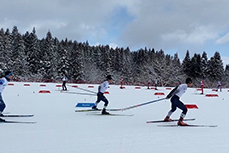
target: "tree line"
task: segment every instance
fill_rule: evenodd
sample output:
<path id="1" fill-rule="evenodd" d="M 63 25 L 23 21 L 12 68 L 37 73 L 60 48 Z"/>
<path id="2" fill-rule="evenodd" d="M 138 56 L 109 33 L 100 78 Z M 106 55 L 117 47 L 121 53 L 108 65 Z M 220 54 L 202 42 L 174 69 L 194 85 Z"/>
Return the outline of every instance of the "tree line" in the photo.
<path id="1" fill-rule="evenodd" d="M 214 87 L 218 81 L 222 82 L 223 86 L 228 86 L 229 77 L 229 64 L 224 69 L 222 60 L 219 52 L 215 52 L 214 56 L 210 58 L 207 57 L 207 53 L 205 51 L 201 54 L 195 54 L 191 57 L 188 50 L 186 51 L 186 55 L 183 61 L 180 61 L 177 53 L 173 55 L 165 54 L 162 49 L 157 51 L 153 48 L 142 48 L 136 51 L 130 51 L 129 47 L 125 48 L 112 48 L 108 45 L 90 46 L 88 42 L 79 42 L 66 39 L 64 40 L 58 40 L 58 38 L 53 38 L 50 31 L 47 32 L 46 37 L 38 39 L 35 28 L 33 28 L 32 32 L 27 32 L 24 34 L 20 34 L 16 26 L 14 26 L 11 32 L 9 29 L 4 30 L 3 27 L 0 31 L 0 71 L 9 70 L 13 71 L 15 80 L 22 81 L 59 81 L 64 75 L 73 82 L 77 83 L 81 83 L 85 82 L 90 83 L 99 83 L 104 80 L 106 75 L 111 74 L 117 85 L 122 77 L 125 84 L 147 84 L 147 82 L 154 84 L 155 79 L 162 86 L 173 86 L 183 82 L 187 77 L 191 77 L 194 81 L 194 85 L 198 87 L 201 80 L 205 80 L 208 87 Z"/>

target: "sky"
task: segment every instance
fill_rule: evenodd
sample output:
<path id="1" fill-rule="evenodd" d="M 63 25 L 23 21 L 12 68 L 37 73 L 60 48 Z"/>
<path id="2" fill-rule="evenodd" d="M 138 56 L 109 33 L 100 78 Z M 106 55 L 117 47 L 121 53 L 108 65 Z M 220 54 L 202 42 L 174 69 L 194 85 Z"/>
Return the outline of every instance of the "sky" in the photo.
<path id="1" fill-rule="evenodd" d="M 229 1 L 225 0 L 194 0 L 190 1 L 176 0 L 123 0 L 49 0 L 18 0 L 13 2 L 8 0 L 1 0 L 0 5 L 0 28 L 12 30 L 13 26 L 17 26 L 20 33 L 23 34 L 27 31 L 31 32 L 34 26 L 39 39 L 46 37 L 47 32 L 50 31 L 53 37 L 56 37 L 61 40 L 66 38 L 80 42 L 88 41 L 90 45 L 109 45 L 112 47 L 129 47 L 131 51 L 135 51 L 141 48 L 153 48 L 157 50 L 163 49 L 166 54 L 174 55 L 176 52 L 182 61 L 188 49 L 191 57 L 196 53 L 202 54 L 204 50 L 210 59 L 216 51 L 220 53 L 224 65 L 229 64 L 229 10 Z"/>

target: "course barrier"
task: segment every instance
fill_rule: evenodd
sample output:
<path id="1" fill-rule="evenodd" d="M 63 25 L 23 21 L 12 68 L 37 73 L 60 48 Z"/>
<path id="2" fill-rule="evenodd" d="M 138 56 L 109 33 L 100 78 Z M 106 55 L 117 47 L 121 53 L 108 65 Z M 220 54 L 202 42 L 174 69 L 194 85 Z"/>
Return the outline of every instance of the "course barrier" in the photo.
<path id="1" fill-rule="evenodd" d="M 197 105 L 193 104 L 185 104 L 186 108 L 191 109 L 198 109 Z"/>
<path id="2" fill-rule="evenodd" d="M 39 93 L 52 93 L 48 90 L 40 90 Z"/>
<path id="3" fill-rule="evenodd" d="M 153 95 L 166 95 L 164 93 L 160 93 L 158 92 Z"/>
<path id="4" fill-rule="evenodd" d="M 204 96 L 209 97 L 218 97 L 218 94 L 207 94 Z"/>

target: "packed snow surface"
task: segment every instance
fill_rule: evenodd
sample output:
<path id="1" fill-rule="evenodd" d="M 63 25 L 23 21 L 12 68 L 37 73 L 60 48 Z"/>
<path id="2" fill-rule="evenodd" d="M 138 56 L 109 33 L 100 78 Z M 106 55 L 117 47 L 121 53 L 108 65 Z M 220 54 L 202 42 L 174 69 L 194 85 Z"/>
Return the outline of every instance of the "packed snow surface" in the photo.
<path id="1" fill-rule="evenodd" d="M 197 105 L 198 109 L 189 109 L 186 118 L 195 118 L 195 121 L 186 121 L 190 124 L 213 125 L 219 125 L 215 127 L 160 127 L 157 125 L 176 125 L 176 122 L 166 123 L 146 123 L 146 121 L 164 119 L 171 105 L 169 100 L 164 100 L 124 111 L 120 112 L 110 112 L 120 114 L 133 114 L 133 116 L 115 116 L 89 115 L 90 114 L 97 114 L 101 112 L 75 112 L 76 109 L 86 109 L 75 107 L 78 102 L 93 103 L 96 101 L 96 94 L 92 94 L 97 91 L 98 85 L 78 84 L 76 85 L 82 89 L 71 86 L 76 84 L 68 84 L 68 92 L 61 92 L 60 87 L 56 87 L 57 83 L 27 83 L 31 86 L 24 86 L 25 83 L 10 82 L 14 84 L 6 87 L 2 95 L 7 107 L 4 113 L 17 114 L 34 114 L 34 117 L 22 118 L 5 118 L 6 120 L 27 121 L 35 121 L 35 124 L 8 124 L 0 123 L 1 135 L 0 141 L 1 145 L 0 153 L 153 153 L 217 153 L 224 153 L 229 152 L 229 124 L 228 119 L 229 115 L 228 111 L 229 105 L 229 94 L 228 89 L 224 89 L 220 92 L 212 91 L 212 89 L 204 89 L 204 96 L 195 88 L 188 88 L 187 92 L 180 99 L 186 104 L 192 104 Z M 171 91 L 163 87 L 159 87 L 158 90 L 148 89 L 145 86 L 135 90 L 135 86 L 126 86 L 124 90 L 115 85 L 110 85 L 108 91 L 110 93 L 105 95 L 109 101 L 108 108 L 122 108 L 158 99 L 163 98 Z M 172 116 L 173 119 L 178 119 L 182 110 L 177 109 Z M 206 97 L 205 94 L 217 94 L 219 97 Z M 52 93 L 38 93 L 42 90 L 50 91 Z M 103 108 L 103 101 L 97 107 Z M 166 95 L 153 95 L 156 93 L 163 93 Z M 88 88 L 88 86 L 94 86 L 94 88 Z"/>

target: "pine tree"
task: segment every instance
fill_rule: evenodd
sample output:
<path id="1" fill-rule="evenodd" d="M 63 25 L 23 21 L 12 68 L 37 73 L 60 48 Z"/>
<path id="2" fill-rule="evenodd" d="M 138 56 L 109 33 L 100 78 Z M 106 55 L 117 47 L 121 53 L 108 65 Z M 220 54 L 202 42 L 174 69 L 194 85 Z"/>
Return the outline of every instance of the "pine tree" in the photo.
<path id="1" fill-rule="evenodd" d="M 0 69 L 3 71 L 7 69 L 7 64 L 6 53 L 7 55 L 5 48 L 5 44 L 4 40 L 5 42 L 5 37 L 4 32 L 5 34 L 3 27 L 0 31 Z"/>
<path id="2" fill-rule="evenodd" d="M 214 57 L 211 58 L 209 62 L 210 68 L 210 76 L 209 76 L 211 80 L 220 81 L 221 81 L 224 75 L 224 72 L 223 63 L 221 59 L 220 53 L 219 52 L 215 52 Z"/>
<path id="3" fill-rule="evenodd" d="M 59 45 L 58 60 L 59 58 L 58 67 L 58 73 L 60 76 L 64 76 L 63 75 L 67 77 L 70 77 L 69 72 L 70 66 L 69 68 L 70 63 L 69 65 L 68 52 L 68 43 L 67 39 L 64 41 L 62 40 Z"/>
<path id="4" fill-rule="evenodd" d="M 132 72 L 133 71 L 132 64 L 133 62 L 131 58 L 131 53 L 129 48 L 127 47 L 123 52 L 122 56 L 123 60 L 121 61 L 123 61 L 122 65 L 123 65 L 121 72 L 121 75 L 123 79 L 127 82 L 131 82 L 133 81 L 133 77 Z"/>
<path id="5" fill-rule="evenodd" d="M 50 31 L 48 31 L 45 39 L 42 39 L 40 43 L 41 53 L 40 65 L 40 69 L 38 70 L 41 75 L 45 78 L 43 79 L 55 79 L 56 75 L 57 77 L 57 72 L 56 65 L 58 64 L 57 59 L 57 52 L 55 47 L 54 40 Z"/>
<path id="6" fill-rule="evenodd" d="M 24 41 L 21 35 L 21 34 L 18 33 L 18 30 L 16 26 L 14 28 L 13 26 L 12 36 L 12 40 L 13 48 L 12 57 L 11 55 L 12 63 L 13 66 L 12 70 L 14 73 L 14 79 L 19 78 L 17 79 L 21 78 L 21 79 L 28 76 L 29 72 L 28 71 L 28 64 L 26 60 L 27 58 L 25 54 L 25 48 Z"/>
<path id="7" fill-rule="evenodd" d="M 203 52 L 201 59 L 200 67 L 201 71 L 201 78 L 204 79 L 208 76 L 209 68 L 209 66 L 207 54 L 206 52 Z"/>
<path id="8" fill-rule="evenodd" d="M 71 79 L 75 80 L 79 82 L 79 81 L 83 81 L 84 80 L 83 65 L 83 59 L 82 55 L 83 49 L 82 45 L 80 46 L 75 40 L 73 43 L 72 50 L 71 48 L 69 55 L 70 53 L 69 60 L 70 66 L 71 68 L 69 69 L 70 73 Z"/>
<path id="9" fill-rule="evenodd" d="M 108 45 L 106 45 L 103 49 L 104 53 L 103 57 L 104 55 L 103 59 L 104 67 L 105 74 L 106 76 L 110 74 L 111 74 L 111 62 L 110 53 L 110 49 Z"/>
<path id="10" fill-rule="evenodd" d="M 200 55 L 195 53 L 191 60 L 191 67 L 190 68 L 191 74 L 188 75 L 191 76 L 193 78 L 200 78 L 201 74 L 202 74 L 201 69 L 200 65 L 201 67 L 201 59 Z"/>
<path id="11" fill-rule="evenodd" d="M 228 81 L 229 83 L 229 64 L 227 65 L 226 65 L 224 73 L 224 80 L 223 78 L 224 87 L 228 87 L 229 86 Z"/>
<path id="12" fill-rule="evenodd" d="M 188 76 L 191 76 L 192 75 L 191 68 L 191 61 L 189 51 L 188 52 L 187 50 L 186 55 L 183 61 L 182 65 L 182 69 L 184 73 Z"/>
<path id="13" fill-rule="evenodd" d="M 36 34 L 35 28 L 34 27 L 32 33 L 26 32 L 26 33 L 23 37 L 24 42 L 25 46 L 25 52 L 27 59 L 28 65 L 28 69 L 30 73 L 30 77 L 33 77 L 38 79 L 42 78 L 42 74 L 38 74 L 38 70 L 42 69 L 41 68 L 41 60 L 40 62 L 41 56 L 41 54 L 39 46 L 39 41 Z"/>

